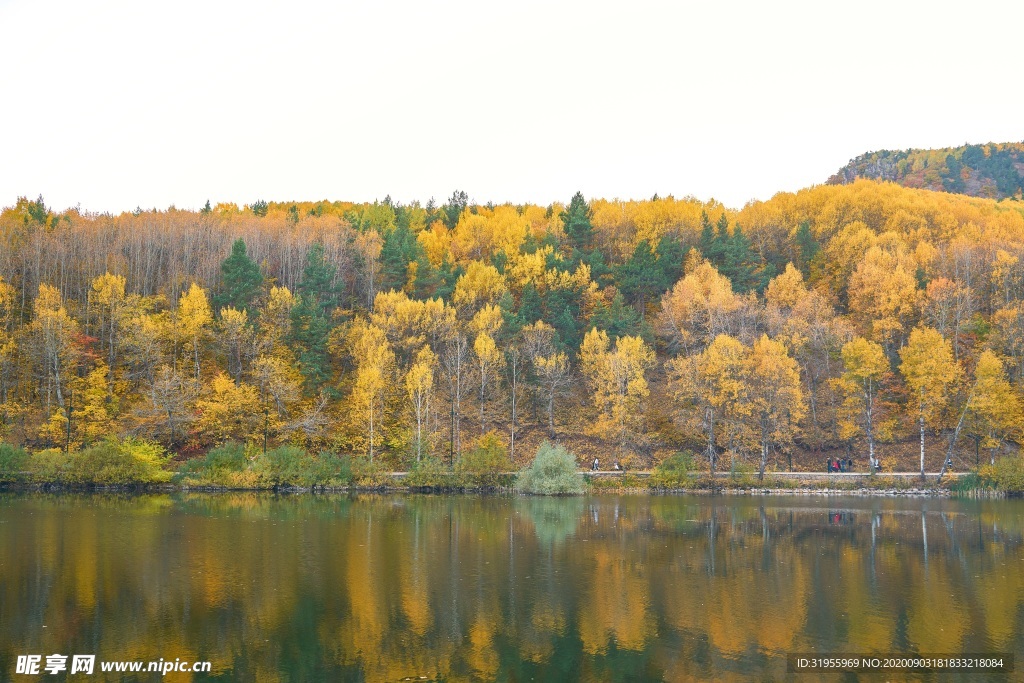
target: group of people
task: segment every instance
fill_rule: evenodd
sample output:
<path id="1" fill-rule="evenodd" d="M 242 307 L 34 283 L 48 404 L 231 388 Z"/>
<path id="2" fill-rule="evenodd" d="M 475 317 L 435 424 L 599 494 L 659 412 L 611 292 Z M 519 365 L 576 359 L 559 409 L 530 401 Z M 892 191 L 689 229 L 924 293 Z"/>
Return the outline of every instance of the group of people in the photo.
<path id="1" fill-rule="evenodd" d="M 840 472 L 851 472 L 853 468 L 853 463 L 852 459 L 833 459 L 831 457 L 827 459 L 827 470 L 829 473 Z"/>
<path id="2" fill-rule="evenodd" d="M 595 457 L 591 466 L 592 471 L 597 471 L 600 469 L 599 462 L 599 458 Z M 613 463 L 613 471 L 622 471 L 622 467 L 616 458 Z"/>

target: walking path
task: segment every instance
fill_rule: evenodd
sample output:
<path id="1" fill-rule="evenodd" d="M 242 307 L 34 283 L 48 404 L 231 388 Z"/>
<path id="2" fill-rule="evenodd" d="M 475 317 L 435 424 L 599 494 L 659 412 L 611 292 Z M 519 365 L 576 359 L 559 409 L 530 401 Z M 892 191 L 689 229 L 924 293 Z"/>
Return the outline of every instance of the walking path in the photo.
<path id="1" fill-rule="evenodd" d="M 771 472 L 766 470 L 765 475 L 777 478 L 821 480 L 840 480 L 857 481 L 873 476 L 867 472 L 843 472 L 829 473 L 823 472 L 779 471 Z M 654 471 L 599 471 L 584 470 L 583 474 L 590 476 L 611 477 L 622 476 L 627 474 L 641 478 L 649 478 Z M 921 479 L 920 472 L 881 472 L 874 476 L 904 479 Z M 939 472 L 926 472 L 925 477 L 926 481 L 936 481 L 939 477 Z M 716 477 L 726 478 L 730 476 L 730 472 L 726 470 L 716 472 Z M 410 473 L 409 472 L 391 472 L 391 477 L 402 478 Z M 947 471 L 943 476 L 954 478 L 965 473 Z M 501 474 L 516 474 L 516 472 L 506 472 Z M 756 471 L 748 474 L 756 476 Z"/>
<path id="2" fill-rule="evenodd" d="M 872 476 L 870 472 L 837 472 L 831 473 L 806 471 L 766 471 L 764 475 L 777 478 L 827 480 L 851 480 L 856 481 Z M 907 479 L 921 479 L 921 472 L 880 472 L 874 476 Z M 592 476 L 621 476 L 627 472 L 609 471 L 599 471 L 595 472 L 587 472 Z M 651 476 L 653 471 L 637 471 L 628 473 L 642 478 Z M 926 480 L 938 480 L 939 472 L 926 472 L 925 476 Z M 716 472 L 716 477 L 729 477 L 731 473 L 727 470 Z M 960 473 L 947 471 L 944 476 L 956 478 Z M 756 476 L 756 471 L 748 474 Z"/>

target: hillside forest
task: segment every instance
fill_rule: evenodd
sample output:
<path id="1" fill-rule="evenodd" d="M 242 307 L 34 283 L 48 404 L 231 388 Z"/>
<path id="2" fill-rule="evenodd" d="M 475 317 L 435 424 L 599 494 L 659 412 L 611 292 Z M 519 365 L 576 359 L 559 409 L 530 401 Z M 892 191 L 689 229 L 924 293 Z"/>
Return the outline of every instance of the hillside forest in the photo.
<path id="1" fill-rule="evenodd" d="M 822 469 L 826 451 L 858 459 L 900 452 L 915 466 L 937 471 L 950 456 L 957 467 L 971 467 L 1017 451 L 1022 438 L 1021 390 L 1024 379 L 1024 204 L 861 181 L 782 194 L 735 210 L 690 198 L 625 201 L 573 197 L 566 205 L 475 205 L 460 191 L 441 204 L 311 202 L 206 205 L 201 211 L 140 210 L 115 216 L 52 210 L 42 200 L 21 199 L 0 216 L 0 439 L 32 449 L 80 449 L 114 434 L 156 440 L 182 460 L 229 441 L 329 450 L 400 470 L 428 458 L 450 464 L 485 435 L 502 440 L 514 462 L 527 461 L 541 439 L 560 441 L 578 453 L 645 468 L 676 452 L 690 450 L 706 468 Z"/>
<path id="2" fill-rule="evenodd" d="M 861 178 L 894 182 L 904 186 L 999 199 L 1010 198 L 1021 200 L 1024 196 L 1024 143 L 991 143 L 982 145 L 967 145 L 955 148 L 894 150 L 882 150 L 861 155 L 852 160 L 828 180 L 834 184 L 849 183 Z"/>

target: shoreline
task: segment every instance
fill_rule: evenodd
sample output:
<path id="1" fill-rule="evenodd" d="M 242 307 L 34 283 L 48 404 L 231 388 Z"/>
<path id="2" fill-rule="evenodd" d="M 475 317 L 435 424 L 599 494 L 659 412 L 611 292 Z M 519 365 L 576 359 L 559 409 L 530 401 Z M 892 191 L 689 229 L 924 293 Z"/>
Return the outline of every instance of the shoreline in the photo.
<path id="1" fill-rule="evenodd" d="M 480 495 L 534 495 L 522 493 L 511 487 L 449 487 L 363 486 L 357 485 L 304 487 L 292 486 L 270 487 L 230 487 L 209 485 L 195 486 L 172 484 L 138 485 L 73 485 L 55 484 L 0 484 L 0 493 L 43 493 L 66 494 L 89 493 L 124 493 L 145 494 L 168 493 L 209 493 L 213 494 L 248 493 L 283 495 L 365 494 Z M 640 487 L 620 487 L 614 488 L 592 487 L 585 495 L 671 496 L 675 495 L 782 496 L 790 495 L 807 496 L 895 497 L 990 498 L 1009 498 L 1022 496 L 1022 492 L 1004 491 L 993 489 L 974 489 L 960 492 L 941 487 L 883 488 L 858 487 L 854 488 L 822 488 L 810 486 L 788 487 L 739 485 L 717 487 L 713 490 L 705 486 L 662 488 Z"/>

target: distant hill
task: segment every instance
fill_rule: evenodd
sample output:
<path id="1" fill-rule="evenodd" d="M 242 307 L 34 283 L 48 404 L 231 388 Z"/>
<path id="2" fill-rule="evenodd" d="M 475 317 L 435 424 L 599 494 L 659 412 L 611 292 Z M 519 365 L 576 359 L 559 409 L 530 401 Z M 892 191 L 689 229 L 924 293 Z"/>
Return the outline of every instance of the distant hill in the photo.
<path id="1" fill-rule="evenodd" d="M 1024 143 L 997 143 L 938 149 L 882 150 L 861 155 L 852 160 L 828 180 L 828 184 L 849 184 L 859 178 L 890 181 L 906 187 L 927 189 L 997 199 L 1012 197 L 1021 198 L 1024 191 Z"/>

